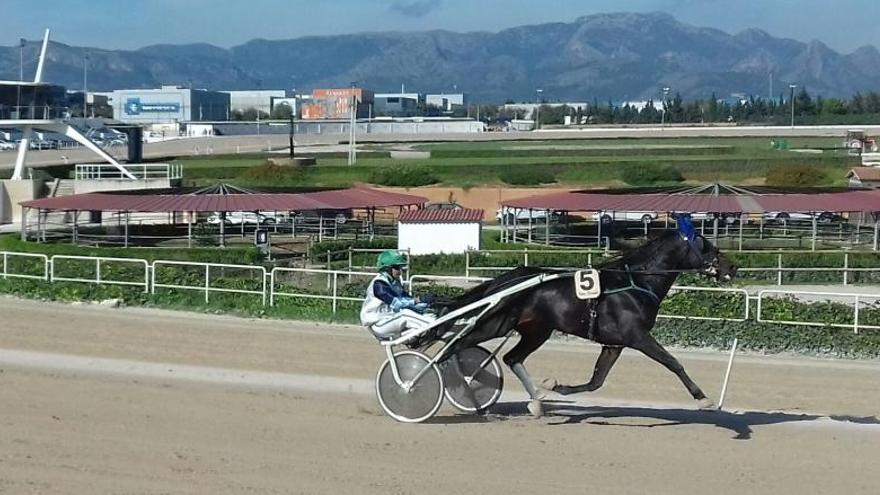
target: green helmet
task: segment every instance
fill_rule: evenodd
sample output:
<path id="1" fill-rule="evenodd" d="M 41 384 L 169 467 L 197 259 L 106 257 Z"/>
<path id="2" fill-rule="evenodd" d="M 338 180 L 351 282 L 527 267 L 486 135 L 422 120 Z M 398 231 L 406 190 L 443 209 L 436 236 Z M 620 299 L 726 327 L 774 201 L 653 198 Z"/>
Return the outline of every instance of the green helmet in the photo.
<path id="1" fill-rule="evenodd" d="M 402 266 L 406 265 L 406 260 L 404 256 L 396 251 L 388 250 L 383 252 L 378 256 L 377 263 L 377 268 L 380 270 L 396 266 Z"/>

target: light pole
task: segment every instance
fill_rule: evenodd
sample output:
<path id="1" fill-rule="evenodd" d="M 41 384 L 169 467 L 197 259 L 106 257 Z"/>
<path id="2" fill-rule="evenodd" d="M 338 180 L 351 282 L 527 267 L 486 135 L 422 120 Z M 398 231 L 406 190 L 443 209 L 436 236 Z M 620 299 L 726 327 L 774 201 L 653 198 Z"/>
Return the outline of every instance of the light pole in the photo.
<path id="1" fill-rule="evenodd" d="M 795 84 L 789 84 L 790 92 L 791 115 L 791 127 L 794 128 L 795 109 L 794 90 L 797 86 Z"/>
<path id="2" fill-rule="evenodd" d="M 540 129 L 540 113 L 541 99 L 541 95 L 543 90 L 539 88 L 536 91 L 536 117 L 535 121 L 536 129 Z"/>
<path id="3" fill-rule="evenodd" d="M 19 81 L 23 82 L 23 50 L 26 44 L 26 40 L 24 38 L 20 38 L 20 76 Z M 17 106 L 16 110 L 17 114 L 17 118 L 20 118 L 21 112 L 21 85 L 17 85 Z"/>
<path id="4" fill-rule="evenodd" d="M 663 98 L 661 116 L 661 127 L 665 127 L 665 116 L 667 109 L 667 99 L 670 88 L 668 87 L 662 87 L 663 94 Z"/>
<path id="5" fill-rule="evenodd" d="M 84 70 L 83 81 L 83 119 L 85 120 L 87 117 L 87 71 L 89 58 L 89 54 L 85 52 L 83 66 Z"/>
<path id="6" fill-rule="evenodd" d="M 350 166 L 356 163 L 356 146 L 355 142 L 356 138 L 356 123 L 357 107 L 356 82 L 351 82 L 351 100 L 350 127 L 349 142 L 348 165 Z"/>

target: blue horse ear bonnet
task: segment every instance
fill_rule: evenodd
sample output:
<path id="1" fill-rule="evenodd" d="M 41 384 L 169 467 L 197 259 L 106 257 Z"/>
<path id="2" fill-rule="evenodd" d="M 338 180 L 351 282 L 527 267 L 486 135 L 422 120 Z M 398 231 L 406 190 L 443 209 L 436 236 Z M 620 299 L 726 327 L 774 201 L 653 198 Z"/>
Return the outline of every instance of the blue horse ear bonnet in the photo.
<path id="1" fill-rule="evenodd" d="M 696 237 L 696 231 L 689 214 L 677 214 L 675 217 L 677 226 L 677 230 L 682 239 L 692 243 Z"/>

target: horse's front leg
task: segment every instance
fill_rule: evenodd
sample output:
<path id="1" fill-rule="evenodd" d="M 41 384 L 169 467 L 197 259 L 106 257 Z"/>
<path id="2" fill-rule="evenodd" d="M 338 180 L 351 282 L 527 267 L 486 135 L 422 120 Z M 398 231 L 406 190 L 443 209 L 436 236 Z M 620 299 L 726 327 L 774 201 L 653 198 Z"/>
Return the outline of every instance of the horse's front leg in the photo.
<path id="1" fill-rule="evenodd" d="M 717 408 L 713 401 L 707 398 L 700 388 L 688 375 L 679 361 L 664 348 L 650 335 L 646 334 L 638 341 L 632 347 L 639 350 L 652 359 L 661 364 L 671 371 L 676 374 L 688 390 L 701 409 L 710 410 L 714 410 Z"/>
<path id="2" fill-rule="evenodd" d="M 518 328 L 517 330 L 521 337 L 519 341 L 509 352 L 504 355 L 503 359 L 520 381 L 529 395 L 530 399 L 528 407 L 529 412 L 535 417 L 539 417 L 543 415 L 543 406 L 541 400 L 544 396 L 538 392 L 531 379 L 524 365 L 524 361 L 529 355 L 540 347 L 551 336 L 552 330 L 541 330 Z"/>
<path id="3" fill-rule="evenodd" d="M 597 390 L 603 385 L 609 372 L 621 354 L 623 347 L 606 345 L 602 347 L 600 354 L 595 365 L 593 375 L 589 382 L 581 385 L 560 385 L 556 384 L 551 387 L 553 391 L 562 395 L 566 395 L 584 392 L 591 392 Z"/>

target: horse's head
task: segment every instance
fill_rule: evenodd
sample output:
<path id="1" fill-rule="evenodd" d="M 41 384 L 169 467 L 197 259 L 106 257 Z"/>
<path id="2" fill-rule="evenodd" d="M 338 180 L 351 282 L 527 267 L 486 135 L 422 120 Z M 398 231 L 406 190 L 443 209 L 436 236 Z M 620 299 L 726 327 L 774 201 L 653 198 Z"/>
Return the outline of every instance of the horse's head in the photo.
<path id="1" fill-rule="evenodd" d="M 688 216 L 677 218 L 678 228 L 678 236 L 684 245 L 683 269 L 696 270 L 708 276 L 713 277 L 716 281 L 720 280 L 729 281 L 735 276 L 737 268 L 722 254 L 718 248 L 702 235 L 697 234 Z"/>
<path id="2" fill-rule="evenodd" d="M 685 264 L 682 268 L 698 271 L 718 281 L 730 281 L 735 275 L 738 268 L 725 257 L 718 248 L 707 239 L 701 235 L 696 235 L 692 240 L 682 239 L 687 243 L 685 249 L 685 254 L 683 262 Z"/>

